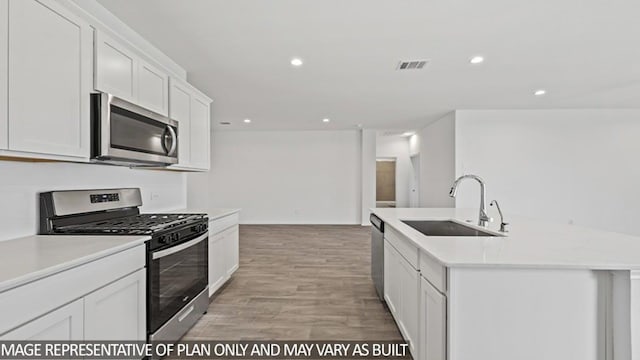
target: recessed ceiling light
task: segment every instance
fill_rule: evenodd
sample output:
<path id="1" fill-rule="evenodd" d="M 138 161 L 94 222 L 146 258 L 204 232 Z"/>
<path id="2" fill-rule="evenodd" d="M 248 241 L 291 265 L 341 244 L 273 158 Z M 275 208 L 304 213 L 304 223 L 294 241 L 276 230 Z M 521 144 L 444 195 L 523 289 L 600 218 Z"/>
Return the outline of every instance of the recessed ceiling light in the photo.
<path id="1" fill-rule="evenodd" d="M 546 94 L 546 90 L 542 89 L 541 89 L 534 91 L 534 95 L 539 96 L 545 95 Z"/>
<path id="2" fill-rule="evenodd" d="M 326 123 L 330 122 L 330 119 L 329 118 L 325 118 L 322 120 L 325 124 Z"/>
<path id="3" fill-rule="evenodd" d="M 484 62 L 484 57 L 480 56 L 474 56 L 468 61 L 472 64 L 479 64 L 483 62 Z"/>
<path id="4" fill-rule="evenodd" d="M 291 65 L 295 66 L 297 67 L 302 66 L 303 62 L 302 59 L 298 58 L 294 58 L 292 59 L 291 60 Z"/>
<path id="5" fill-rule="evenodd" d="M 251 123 L 251 119 L 247 119 L 249 118 L 245 119 L 244 118 L 244 123 Z"/>

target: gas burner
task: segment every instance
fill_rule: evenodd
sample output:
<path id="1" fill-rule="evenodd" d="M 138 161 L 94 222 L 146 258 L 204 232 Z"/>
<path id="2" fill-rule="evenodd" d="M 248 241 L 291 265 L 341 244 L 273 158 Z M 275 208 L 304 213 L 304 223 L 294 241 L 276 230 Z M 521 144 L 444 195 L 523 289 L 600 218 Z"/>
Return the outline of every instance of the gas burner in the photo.
<path id="1" fill-rule="evenodd" d="M 134 235 L 143 234 L 153 234 L 168 229 L 183 225 L 194 223 L 202 220 L 207 215 L 201 214 L 140 214 L 136 215 L 109 219 L 85 223 L 59 226 L 55 228 L 55 233 L 94 234 L 130 234 Z"/>

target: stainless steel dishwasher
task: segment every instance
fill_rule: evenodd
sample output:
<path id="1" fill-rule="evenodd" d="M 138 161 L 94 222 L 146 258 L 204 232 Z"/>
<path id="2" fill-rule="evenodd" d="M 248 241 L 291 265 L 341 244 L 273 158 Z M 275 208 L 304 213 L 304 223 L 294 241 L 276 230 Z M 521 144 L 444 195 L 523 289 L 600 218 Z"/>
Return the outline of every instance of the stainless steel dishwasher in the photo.
<path id="1" fill-rule="evenodd" d="M 384 301 L 384 222 L 374 214 L 370 214 L 370 221 L 373 226 L 371 233 L 371 276 L 375 286 L 376 291 L 381 301 Z"/>

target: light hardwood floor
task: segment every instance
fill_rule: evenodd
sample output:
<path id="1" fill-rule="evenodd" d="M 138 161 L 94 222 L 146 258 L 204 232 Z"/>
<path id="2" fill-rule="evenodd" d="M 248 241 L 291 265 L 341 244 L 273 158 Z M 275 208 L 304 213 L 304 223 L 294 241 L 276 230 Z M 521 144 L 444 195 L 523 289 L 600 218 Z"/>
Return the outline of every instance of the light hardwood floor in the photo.
<path id="1" fill-rule="evenodd" d="M 185 340 L 401 340 L 401 336 L 389 312 L 377 298 L 370 276 L 370 228 L 360 226 L 273 225 L 242 225 L 240 229 L 240 267 L 226 286 L 215 297 L 211 303 L 208 312 L 185 336 Z"/>

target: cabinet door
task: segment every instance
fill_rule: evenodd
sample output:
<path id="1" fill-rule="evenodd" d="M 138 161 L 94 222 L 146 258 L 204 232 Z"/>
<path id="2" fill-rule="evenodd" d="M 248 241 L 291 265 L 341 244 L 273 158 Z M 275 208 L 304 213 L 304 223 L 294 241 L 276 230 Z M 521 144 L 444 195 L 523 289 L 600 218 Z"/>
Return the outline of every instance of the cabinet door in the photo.
<path id="1" fill-rule="evenodd" d="M 400 284 L 398 281 L 398 265 L 396 251 L 385 239 L 384 244 L 384 294 L 385 300 L 394 318 L 398 321 L 399 310 L 398 295 L 400 292 Z"/>
<path id="2" fill-rule="evenodd" d="M 410 263 L 398 254 L 400 275 L 399 283 L 401 287 L 400 298 L 401 303 L 400 308 L 401 313 L 400 318 L 400 325 L 405 336 L 405 340 L 409 343 L 411 352 L 417 358 L 418 342 L 418 323 L 420 291 L 420 281 L 418 271 L 412 267 Z"/>
<path id="3" fill-rule="evenodd" d="M 83 300 L 79 299 L 30 322 L 12 331 L 0 336 L 0 340 L 5 341 L 16 341 L 20 340 L 27 341 L 76 341 L 83 340 Z"/>
<path id="4" fill-rule="evenodd" d="M 442 360 L 446 359 L 447 330 L 446 323 L 446 297 L 438 291 L 425 279 L 421 279 L 420 302 L 420 315 L 419 319 L 420 325 L 420 360 Z"/>
<path id="5" fill-rule="evenodd" d="M 224 237 L 225 245 L 226 257 L 225 255 L 226 265 L 225 263 L 226 277 L 228 278 L 238 269 L 239 265 L 239 229 L 238 225 L 234 225 L 234 226 L 225 231 Z"/>
<path id="6" fill-rule="evenodd" d="M 190 126 L 191 92 L 188 86 L 177 80 L 172 78 L 170 81 L 170 115 L 169 117 L 178 121 L 179 128 L 178 129 L 178 155 L 179 157 L 178 166 L 190 166 L 190 141 L 191 133 Z"/>
<path id="7" fill-rule="evenodd" d="M 73 14 L 56 2 L 48 0 L 31 1 L 13 0 L 9 2 L 9 56 L 8 60 L 9 74 L 8 100 L 9 108 L 9 129 L 8 146 L 9 150 L 88 158 L 89 154 L 89 96 L 91 88 L 91 68 L 92 30 L 89 24 Z"/>
<path id="8" fill-rule="evenodd" d="M 196 168 L 208 170 L 210 167 L 210 163 L 209 159 L 210 153 L 210 105 L 208 101 L 196 96 L 192 96 L 191 117 L 191 165 Z"/>
<path id="9" fill-rule="evenodd" d="M 219 234 L 210 235 L 209 240 L 209 297 L 226 281 L 225 260 L 225 238 L 224 233 L 217 233 Z"/>
<path id="10" fill-rule="evenodd" d="M 146 269 L 142 269 L 93 292 L 85 297 L 85 340 L 94 341 L 101 340 L 145 341 L 146 337 Z"/>
<path id="11" fill-rule="evenodd" d="M 138 61 L 134 54 L 121 44 L 107 35 L 100 31 L 96 31 L 95 38 L 95 89 L 107 93 L 109 93 L 121 98 L 132 102 L 136 102 L 137 96 L 137 83 Z"/>
<path id="12" fill-rule="evenodd" d="M 148 109 L 166 116 L 168 115 L 168 100 L 169 78 L 167 74 L 141 60 L 138 60 L 139 65 L 138 72 L 138 81 L 137 88 L 138 92 L 137 101 L 139 105 Z"/>
<path id="13" fill-rule="evenodd" d="M 8 108 L 7 104 L 8 74 L 8 0 L 0 0 L 0 149 L 7 149 L 8 145 Z"/>

